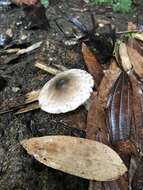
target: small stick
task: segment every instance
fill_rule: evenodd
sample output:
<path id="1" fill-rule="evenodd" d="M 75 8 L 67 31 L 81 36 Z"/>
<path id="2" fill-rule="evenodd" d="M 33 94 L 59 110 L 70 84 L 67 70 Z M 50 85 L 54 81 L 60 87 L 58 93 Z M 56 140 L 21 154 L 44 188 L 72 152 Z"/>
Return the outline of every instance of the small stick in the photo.
<path id="1" fill-rule="evenodd" d="M 115 33 L 117 34 L 121 34 L 132 33 L 137 32 L 141 33 L 143 31 L 139 30 L 128 30 L 130 31 L 126 30 L 128 31 L 119 31 Z"/>
<path id="2" fill-rule="evenodd" d="M 7 101 L 8 100 L 2 102 L 0 109 L 0 115 L 11 112 L 15 111 L 19 109 L 26 108 L 24 107 L 28 106 L 28 104 L 35 102 L 38 100 L 38 96 L 39 96 L 40 89 L 36 90 L 35 90 L 28 93 L 22 96 L 17 97 L 15 100 Z"/>
<path id="3" fill-rule="evenodd" d="M 36 62 L 35 66 L 38 68 L 47 72 L 50 74 L 55 75 L 61 72 L 61 71 L 57 69 L 47 65 L 43 62 Z"/>
<path id="4" fill-rule="evenodd" d="M 39 104 L 37 103 L 39 102 L 32 102 L 34 103 L 26 104 L 25 107 L 21 108 L 15 112 L 15 116 L 16 115 L 24 113 L 35 110 L 40 108 Z"/>

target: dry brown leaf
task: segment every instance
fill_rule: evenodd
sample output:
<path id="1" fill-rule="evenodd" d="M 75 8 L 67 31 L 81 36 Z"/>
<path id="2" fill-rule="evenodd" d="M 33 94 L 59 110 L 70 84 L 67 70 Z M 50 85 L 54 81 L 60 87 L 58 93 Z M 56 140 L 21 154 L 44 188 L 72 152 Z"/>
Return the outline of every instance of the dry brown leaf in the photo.
<path id="1" fill-rule="evenodd" d="M 99 98 L 101 103 L 104 108 L 106 107 L 108 97 L 110 93 L 110 91 L 113 85 L 120 74 L 121 72 L 120 68 L 117 65 L 117 61 L 116 63 L 115 59 L 111 59 L 111 62 L 108 70 L 106 71 L 104 76 L 102 80 L 98 89 L 98 98 Z"/>
<path id="2" fill-rule="evenodd" d="M 95 86 L 98 87 L 100 83 L 102 78 L 104 75 L 102 68 L 100 64 L 97 60 L 95 56 L 91 51 L 86 45 L 85 43 L 82 43 L 82 52 L 84 59 L 86 65 L 89 72 L 93 77 L 95 82 Z"/>
<path id="3" fill-rule="evenodd" d="M 133 99 L 132 108 L 133 106 L 133 116 L 134 122 L 132 128 L 132 137 L 135 142 L 136 146 L 140 149 L 141 152 L 143 152 L 143 95 L 142 86 L 141 86 L 142 84 L 137 80 L 135 76 L 131 75 L 130 74 L 130 79 L 132 83 Z"/>
<path id="4" fill-rule="evenodd" d="M 143 56 L 141 56 L 139 52 L 135 49 L 134 49 L 131 47 L 127 46 L 128 54 L 131 62 L 133 66 L 133 68 L 136 74 L 142 79 L 143 79 Z"/>
<path id="5" fill-rule="evenodd" d="M 143 41 L 138 40 L 134 38 L 130 38 L 127 43 L 127 46 L 132 47 L 130 48 L 136 49 L 138 53 L 142 56 L 143 56 Z"/>
<path id="6" fill-rule="evenodd" d="M 117 153 L 107 146 L 101 143 L 94 141 L 75 137 L 67 136 L 46 136 L 44 137 L 32 138 L 28 140 L 23 140 L 21 143 L 28 153 L 34 156 L 37 160 L 46 165 L 55 169 L 57 169 L 73 175 L 74 175 L 91 180 L 106 181 L 117 179 L 127 171 L 127 169 L 120 158 Z"/>
<path id="7" fill-rule="evenodd" d="M 121 66 L 123 67 L 124 71 L 128 72 L 129 71 L 132 69 L 132 65 L 130 59 L 129 58 L 128 51 L 127 47 L 125 43 L 121 43 L 119 47 L 119 54 L 121 62 Z"/>
<path id="8" fill-rule="evenodd" d="M 103 143 L 108 144 L 108 132 L 106 126 L 106 118 L 105 113 L 103 107 L 98 98 L 96 94 L 92 100 L 92 104 L 90 106 L 87 117 L 87 123 L 86 134 L 86 138 L 96 140 Z"/>

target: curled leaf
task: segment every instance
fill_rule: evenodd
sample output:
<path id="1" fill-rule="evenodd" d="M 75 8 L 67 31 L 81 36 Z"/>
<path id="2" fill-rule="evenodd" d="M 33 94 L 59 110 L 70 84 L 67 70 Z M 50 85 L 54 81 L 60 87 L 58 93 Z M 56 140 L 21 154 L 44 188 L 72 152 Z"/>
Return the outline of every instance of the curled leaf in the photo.
<path id="1" fill-rule="evenodd" d="M 131 108 L 132 100 L 131 102 L 132 93 L 131 88 L 131 84 L 128 75 L 124 72 L 122 72 L 116 81 L 112 89 L 111 93 L 109 97 L 108 104 L 108 118 L 110 134 L 112 143 L 114 143 L 120 140 L 127 139 L 128 139 L 130 134 L 131 120 L 132 113 Z"/>
<path id="2" fill-rule="evenodd" d="M 91 51 L 86 45 L 85 43 L 82 43 L 82 51 L 85 62 L 86 65 L 89 72 L 93 77 L 95 82 L 95 86 L 98 87 L 100 83 L 102 78 L 104 75 L 102 68 L 100 64 L 93 53 Z"/>
<path id="3" fill-rule="evenodd" d="M 34 156 L 37 160 L 46 165 L 55 169 L 57 169 L 73 175 L 74 175 L 91 180 L 106 181 L 116 179 L 127 171 L 126 167 L 120 158 L 117 153 L 107 146 L 101 143 L 94 141 L 75 137 L 65 136 L 46 136 L 44 137 L 32 138 L 28 140 L 23 140 L 21 143 L 28 153 Z"/>

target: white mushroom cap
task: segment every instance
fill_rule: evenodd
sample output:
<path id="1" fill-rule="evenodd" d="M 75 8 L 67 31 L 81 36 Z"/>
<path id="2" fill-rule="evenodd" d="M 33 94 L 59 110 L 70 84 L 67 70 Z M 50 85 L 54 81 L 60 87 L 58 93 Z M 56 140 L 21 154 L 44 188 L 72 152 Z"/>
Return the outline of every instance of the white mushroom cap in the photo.
<path id="1" fill-rule="evenodd" d="M 70 69 L 72 70 L 65 71 L 58 74 L 44 85 L 40 92 L 39 99 L 39 104 L 42 110 L 43 110 L 50 113 L 63 113 L 74 110 L 81 105 L 89 98 L 91 93 L 93 90 L 92 89 L 94 85 L 94 81 L 91 75 L 85 71 L 84 70 L 76 69 Z"/>

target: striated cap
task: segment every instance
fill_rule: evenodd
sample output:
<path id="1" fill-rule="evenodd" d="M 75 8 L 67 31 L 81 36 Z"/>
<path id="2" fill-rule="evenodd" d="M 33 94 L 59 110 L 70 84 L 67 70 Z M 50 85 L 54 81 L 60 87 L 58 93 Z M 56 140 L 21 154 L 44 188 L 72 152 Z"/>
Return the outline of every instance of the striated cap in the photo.
<path id="1" fill-rule="evenodd" d="M 68 112 L 74 110 L 81 105 L 89 98 L 91 93 L 93 90 L 92 89 L 94 85 L 94 81 L 91 75 L 85 71 L 84 70 L 76 69 L 70 69 L 70 70 L 62 72 L 58 74 L 53 78 L 47 82 L 41 90 L 40 92 L 39 99 L 39 104 L 42 110 L 43 110 L 49 113 L 55 113 L 55 114 Z"/>

